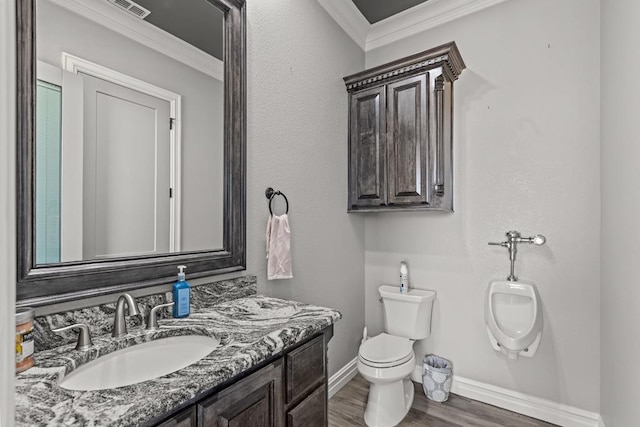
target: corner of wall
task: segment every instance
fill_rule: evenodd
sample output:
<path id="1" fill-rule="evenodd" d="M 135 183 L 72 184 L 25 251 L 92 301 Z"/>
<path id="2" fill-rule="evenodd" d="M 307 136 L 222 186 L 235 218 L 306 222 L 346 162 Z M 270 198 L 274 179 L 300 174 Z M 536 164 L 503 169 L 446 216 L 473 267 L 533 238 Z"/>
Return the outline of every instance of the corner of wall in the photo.
<path id="1" fill-rule="evenodd" d="M 4 288 L 0 302 L 0 426 L 11 427 L 14 423 L 14 395 L 15 355 L 14 351 L 15 309 L 16 261 L 15 234 L 15 113 L 15 2 L 11 1 L 0 1 L 0 57 L 5 58 L 0 73 L 0 91 L 3 95 L 0 100 L 0 170 L 0 233 L 3 237 L 0 241 L 0 282 Z"/>

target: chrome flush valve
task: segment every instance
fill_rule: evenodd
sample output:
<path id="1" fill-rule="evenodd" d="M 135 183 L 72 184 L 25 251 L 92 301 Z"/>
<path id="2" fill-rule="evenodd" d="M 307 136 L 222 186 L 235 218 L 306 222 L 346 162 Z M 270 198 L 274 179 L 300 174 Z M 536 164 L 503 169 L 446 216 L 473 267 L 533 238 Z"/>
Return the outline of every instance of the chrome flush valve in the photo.
<path id="1" fill-rule="evenodd" d="M 534 244 L 539 246 L 545 244 L 546 240 L 544 236 L 539 234 L 531 237 L 521 237 L 521 234 L 517 231 L 509 231 L 506 233 L 507 241 L 503 242 L 489 242 L 488 245 L 496 245 L 505 247 L 509 250 L 510 266 L 510 274 L 506 279 L 510 281 L 517 281 L 514 271 L 518 243 L 523 243 Z"/>

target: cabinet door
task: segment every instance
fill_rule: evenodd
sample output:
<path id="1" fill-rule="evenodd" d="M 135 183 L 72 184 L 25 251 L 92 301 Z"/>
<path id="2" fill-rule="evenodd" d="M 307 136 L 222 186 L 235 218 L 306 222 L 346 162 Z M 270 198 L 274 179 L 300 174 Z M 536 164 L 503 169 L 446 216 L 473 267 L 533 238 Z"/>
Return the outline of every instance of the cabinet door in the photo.
<path id="1" fill-rule="evenodd" d="M 349 139 L 350 143 L 349 156 L 349 208 L 378 206 L 386 204 L 387 195 L 386 172 L 386 118 L 385 113 L 386 103 L 384 86 L 352 93 L 350 97 L 350 122 Z"/>
<path id="2" fill-rule="evenodd" d="M 428 74 L 412 77 L 388 84 L 387 133 L 388 188 L 388 203 L 401 205 L 406 204 L 428 204 L 430 200 L 429 183 L 430 176 L 427 172 L 429 163 L 428 143 L 428 109 L 427 91 Z"/>
<path id="3" fill-rule="evenodd" d="M 324 335 L 321 335 L 289 353 L 286 357 L 286 403 L 289 404 L 297 400 L 326 379 L 326 345 L 324 341 Z"/>
<path id="4" fill-rule="evenodd" d="M 282 380 L 282 359 L 271 364 L 202 402 L 198 406 L 198 426 L 203 427 L 281 427 L 284 423 L 284 414 Z"/>
<path id="5" fill-rule="evenodd" d="M 184 410 L 170 418 L 158 425 L 158 427 L 197 427 L 196 418 L 196 406 L 194 405 Z"/>

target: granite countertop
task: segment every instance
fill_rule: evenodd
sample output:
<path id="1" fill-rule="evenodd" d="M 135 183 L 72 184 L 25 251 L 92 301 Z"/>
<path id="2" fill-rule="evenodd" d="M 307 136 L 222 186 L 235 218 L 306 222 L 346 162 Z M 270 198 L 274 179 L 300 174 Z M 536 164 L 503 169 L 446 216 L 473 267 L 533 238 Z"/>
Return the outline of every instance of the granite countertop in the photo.
<path id="1" fill-rule="evenodd" d="M 87 353 L 75 351 L 73 343 L 42 350 L 36 353 L 36 366 L 16 376 L 16 424 L 21 426 L 48 425 L 119 426 L 136 426 L 153 419 L 167 412 L 281 352 L 286 348 L 314 335 L 342 318 L 337 310 L 258 295 L 250 295 L 207 305 L 205 300 L 193 305 L 191 315 L 183 319 L 160 319 L 160 330 L 146 334 L 141 326 L 134 326 L 126 336 L 116 340 L 109 335 L 94 336 L 94 347 Z M 216 336 L 220 341 L 220 346 L 201 360 L 185 368 L 159 378 L 124 387 L 95 391 L 72 391 L 57 386 L 58 379 L 76 368 L 102 355 L 142 342 L 178 335 L 193 335 Z"/>

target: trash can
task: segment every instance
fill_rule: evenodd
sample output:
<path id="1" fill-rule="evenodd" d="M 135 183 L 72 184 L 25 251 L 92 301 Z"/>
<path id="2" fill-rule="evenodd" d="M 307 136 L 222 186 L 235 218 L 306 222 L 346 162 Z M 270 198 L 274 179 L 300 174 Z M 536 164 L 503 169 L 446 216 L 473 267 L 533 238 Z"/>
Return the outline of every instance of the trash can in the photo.
<path id="1" fill-rule="evenodd" d="M 452 381 L 452 365 L 450 361 L 433 354 L 429 354 L 424 357 L 423 362 L 423 390 L 428 399 L 437 402 L 443 402 L 447 400 L 451 389 Z"/>

